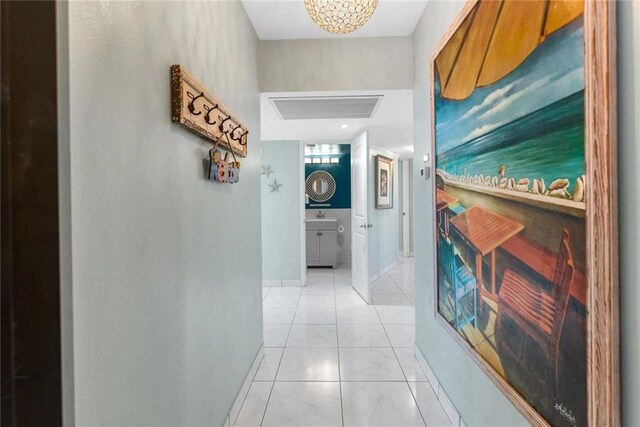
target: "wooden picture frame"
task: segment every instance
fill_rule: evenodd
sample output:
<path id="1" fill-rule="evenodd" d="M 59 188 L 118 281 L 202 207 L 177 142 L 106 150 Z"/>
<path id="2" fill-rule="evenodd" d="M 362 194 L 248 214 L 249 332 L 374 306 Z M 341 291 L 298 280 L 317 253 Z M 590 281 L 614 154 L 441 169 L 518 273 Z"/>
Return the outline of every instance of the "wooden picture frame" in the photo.
<path id="1" fill-rule="evenodd" d="M 394 169 L 394 160 L 385 156 L 380 155 L 376 155 L 375 160 L 375 175 L 376 209 L 389 209 L 393 208 Z"/>
<path id="2" fill-rule="evenodd" d="M 620 426 L 620 405 L 618 227 L 617 139 L 616 102 L 616 53 L 615 2 L 594 0 L 584 2 L 584 143 L 586 184 L 584 197 L 586 256 L 586 337 L 586 421 L 589 426 Z M 551 425 L 549 421 L 457 331 L 439 311 L 439 238 L 444 228 L 433 220 L 434 269 L 435 317 L 458 343 L 462 346 L 470 357 L 533 426 Z M 436 170 L 436 118 L 435 103 L 436 59 L 477 5 L 486 0 L 469 0 L 434 50 L 430 58 L 432 139 L 431 154 Z M 438 179 L 434 173 L 432 189 L 434 212 L 438 207 Z M 494 257 L 490 262 L 495 264 Z"/>

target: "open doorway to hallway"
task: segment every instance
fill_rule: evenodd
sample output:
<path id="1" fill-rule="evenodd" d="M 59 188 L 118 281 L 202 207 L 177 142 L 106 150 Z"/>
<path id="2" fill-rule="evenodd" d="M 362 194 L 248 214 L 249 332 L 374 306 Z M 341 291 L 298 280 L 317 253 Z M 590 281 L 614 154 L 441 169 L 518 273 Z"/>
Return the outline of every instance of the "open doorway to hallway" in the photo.
<path id="1" fill-rule="evenodd" d="M 396 265 L 401 254 L 403 201 L 412 197 L 409 191 L 403 196 L 401 163 L 412 157 L 412 93 L 408 89 L 352 92 L 261 93 L 261 133 L 263 284 L 267 286 L 305 286 L 308 268 L 334 267 L 352 265 L 354 286 L 365 301 L 371 302 L 370 287 L 372 282 Z M 376 159 L 381 156 L 389 159 L 392 164 L 389 173 L 389 201 L 383 209 L 376 206 Z M 352 145 L 362 139 L 362 150 Z M 302 209 L 295 208 L 296 201 Z"/>

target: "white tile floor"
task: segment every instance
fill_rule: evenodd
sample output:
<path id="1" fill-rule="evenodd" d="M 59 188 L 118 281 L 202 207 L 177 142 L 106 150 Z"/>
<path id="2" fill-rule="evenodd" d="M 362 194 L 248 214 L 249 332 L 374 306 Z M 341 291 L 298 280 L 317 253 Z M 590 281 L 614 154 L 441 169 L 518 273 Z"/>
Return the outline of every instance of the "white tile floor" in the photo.
<path id="1" fill-rule="evenodd" d="M 235 422 L 236 426 L 449 426 L 450 422 L 413 353 L 415 312 L 412 304 L 414 291 L 413 260 L 402 258 L 398 266 L 372 284 L 372 305 L 368 305 L 352 290 L 349 266 L 337 269 L 309 269 L 306 288 L 264 288 L 264 334 L 265 354 Z"/>

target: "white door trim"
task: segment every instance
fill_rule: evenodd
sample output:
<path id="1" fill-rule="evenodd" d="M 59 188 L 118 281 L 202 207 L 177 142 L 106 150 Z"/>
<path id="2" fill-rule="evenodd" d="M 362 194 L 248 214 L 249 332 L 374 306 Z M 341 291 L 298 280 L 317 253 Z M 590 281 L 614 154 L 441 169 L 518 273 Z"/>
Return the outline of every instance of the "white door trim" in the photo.
<path id="1" fill-rule="evenodd" d="M 370 299 L 369 286 L 370 281 L 368 259 L 368 201 L 369 187 L 368 183 L 369 177 L 368 169 L 369 157 L 368 135 L 366 131 L 352 141 L 351 159 L 351 203 L 352 253 L 352 287 L 368 304 Z"/>
<path id="2" fill-rule="evenodd" d="M 410 203 L 411 191 L 410 192 L 411 183 L 410 162 L 407 160 L 403 160 L 402 163 L 403 167 L 402 170 L 403 174 L 402 185 L 402 191 L 403 195 L 402 200 L 403 201 L 401 209 L 402 221 L 402 232 L 403 254 L 406 258 L 411 255 L 410 245 L 411 235 L 411 231 L 410 227 L 411 219 Z"/>

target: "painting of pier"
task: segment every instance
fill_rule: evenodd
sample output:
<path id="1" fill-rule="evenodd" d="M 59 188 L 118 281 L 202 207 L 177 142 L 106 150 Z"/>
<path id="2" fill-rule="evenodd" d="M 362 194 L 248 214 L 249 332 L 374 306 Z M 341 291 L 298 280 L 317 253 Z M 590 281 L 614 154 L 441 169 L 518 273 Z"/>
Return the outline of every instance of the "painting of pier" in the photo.
<path id="1" fill-rule="evenodd" d="M 478 1 L 433 60 L 436 241 L 437 281 L 437 311 L 448 325 L 550 424 L 564 426 L 587 425 L 586 330 L 587 326 L 586 209 L 584 36 L 583 1 Z"/>

